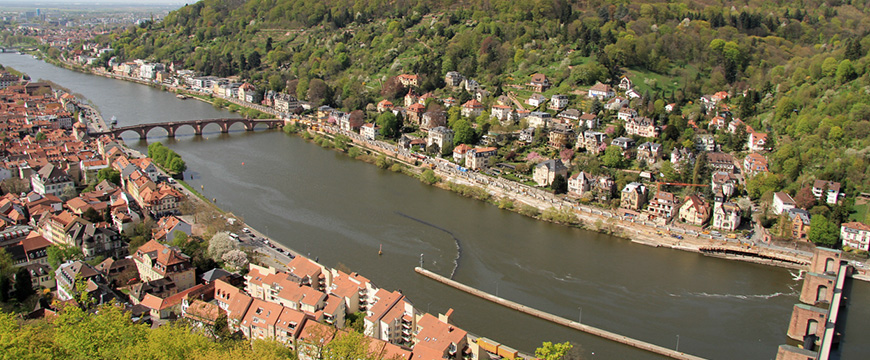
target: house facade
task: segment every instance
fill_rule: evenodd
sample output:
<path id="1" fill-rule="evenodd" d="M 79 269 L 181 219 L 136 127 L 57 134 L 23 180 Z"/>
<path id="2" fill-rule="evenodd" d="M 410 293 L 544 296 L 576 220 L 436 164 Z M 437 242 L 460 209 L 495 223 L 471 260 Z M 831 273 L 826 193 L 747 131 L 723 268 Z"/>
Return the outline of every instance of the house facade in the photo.
<path id="1" fill-rule="evenodd" d="M 846 246 L 863 251 L 870 251 L 870 226 L 859 222 L 850 222 L 841 224 L 840 235 L 844 247 Z"/>
<path id="2" fill-rule="evenodd" d="M 563 178 L 567 178 L 567 169 L 560 159 L 550 159 L 542 162 L 535 166 L 533 177 L 534 181 L 540 186 L 547 186 L 551 185 L 557 174 L 563 176 Z"/>
<path id="3" fill-rule="evenodd" d="M 740 212 L 740 208 L 734 202 L 725 202 L 723 203 L 716 203 L 713 210 L 713 219 L 711 225 L 712 228 L 726 231 L 734 231 L 739 227 L 741 219 Z"/>

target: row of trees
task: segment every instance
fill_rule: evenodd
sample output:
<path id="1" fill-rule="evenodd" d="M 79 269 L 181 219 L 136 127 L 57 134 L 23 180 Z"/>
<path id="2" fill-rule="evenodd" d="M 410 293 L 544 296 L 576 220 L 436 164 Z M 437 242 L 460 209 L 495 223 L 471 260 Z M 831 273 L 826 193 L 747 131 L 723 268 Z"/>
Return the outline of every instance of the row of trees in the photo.
<path id="1" fill-rule="evenodd" d="M 176 174 L 182 174 L 187 168 L 186 164 L 182 159 L 174 150 L 170 149 L 161 143 L 157 142 L 148 145 L 148 155 L 153 161 L 169 171 L 170 172 Z"/>

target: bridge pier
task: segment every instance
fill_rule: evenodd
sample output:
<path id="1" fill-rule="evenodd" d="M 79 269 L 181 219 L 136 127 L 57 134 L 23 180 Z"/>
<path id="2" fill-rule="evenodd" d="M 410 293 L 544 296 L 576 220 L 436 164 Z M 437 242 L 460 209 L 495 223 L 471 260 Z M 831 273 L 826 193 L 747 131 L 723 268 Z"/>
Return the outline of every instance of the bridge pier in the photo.
<path id="1" fill-rule="evenodd" d="M 197 136 L 202 136 L 202 132 L 203 126 L 199 123 L 194 126 L 194 134 Z"/>
<path id="2" fill-rule="evenodd" d="M 229 125 L 225 122 L 220 122 L 219 125 L 221 130 L 219 131 L 222 133 L 228 133 L 229 127 Z"/>
<path id="3" fill-rule="evenodd" d="M 174 138 L 175 136 L 175 132 L 177 128 L 178 127 L 173 125 L 171 126 L 166 127 L 167 132 L 167 136 L 170 138 Z"/>

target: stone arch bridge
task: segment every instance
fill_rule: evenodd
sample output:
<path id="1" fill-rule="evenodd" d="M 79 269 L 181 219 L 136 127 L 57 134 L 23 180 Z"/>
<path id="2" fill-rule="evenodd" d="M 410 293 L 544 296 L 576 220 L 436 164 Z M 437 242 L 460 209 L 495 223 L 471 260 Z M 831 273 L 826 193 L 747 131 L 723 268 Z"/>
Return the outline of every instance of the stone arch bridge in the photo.
<path id="1" fill-rule="evenodd" d="M 123 133 L 132 131 L 138 134 L 141 139 L 146 139 L 150 131 L 156 128 L 162 128 L 167 132 L 167 136 L 171 138 L 175 137 L 176 131 L 180 128 L 187 126 L 193 128 L 195 135 L 202 135 L 204 129 L 207 125 L 214 124 L 219 125 L 221 133 L 227 133 L 232 125 L 237 123 L 241 123 L 246 131 L 253 131 L 257 125 L 266 125 L 267 129 L 273 129 L 284 125 L 284 121 L 279 119 L 269 119 L 265 120 L 236 118 L 223 118 L 219 119 L 207 119 L 169 122 L 141 124 L 114 128 L 103 132 L 93 132 L 89 134 L 94 137 L 105 135 L 109 135 L 120 138 Z"/>

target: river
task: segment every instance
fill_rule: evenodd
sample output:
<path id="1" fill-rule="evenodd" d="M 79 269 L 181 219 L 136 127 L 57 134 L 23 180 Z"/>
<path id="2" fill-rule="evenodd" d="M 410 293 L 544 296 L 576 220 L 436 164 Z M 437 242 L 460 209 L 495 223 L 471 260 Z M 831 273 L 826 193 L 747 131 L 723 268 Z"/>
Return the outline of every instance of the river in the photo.
<path id="1" fill-rule="evenodd" d="M 246 222 L 278 241 L 331 267 L 344 266 L 360 273 L 382 288 L 402 290 L 422 311 L 441 312 L 454 307 L 454 323 L 464 329 L 531 353 L 544 341 L 571 341 L 580 344 L 587 359 L 642 359 L 656 356 L 520 314 L 446 287 L 414 273 L 423 253 L 426 269 L 449 276 L 458 252 L 454 237 L 460 241 L 461 255 L 455 280 L 526 305 L 624 335 L 707 358 L 722 359 L 774 359 L 778 345 L 786 342 L 785 333 L 800 284 L 787 269 L 713 258 L 676 250 L 649 247 L 611 236 L 540 222 L 429 186 L 407 176 L 385 171 L 277 131 L 246 132 L 236 124 L 228 134 L 220 134 L 217 125 L 210 125 L 199 138 L 190 128 L 180 129 L 178 139 L 155 138 L 178 152 L 188 163 L 187 179 L 196 189 L 203 185 L 205 197 L 216 198 L 219 206 L 244 218 Z M 196 100 L 177 100 L 173 94 L 145 86 L 68 71 L 22 55 L 2 54 L 0 63 L 29 74 L 34 79 L 49 79 L 95 102 L 105 118 L 116 116 L 120 126 L 152 122 L 238 116 Z M 845 325 L 842 358 L 867 358 L 870 346 L 859 338 L 869 330 L 870 309 L 852 305 Z M 857 281 L 851 295 L 851 304 L 870 304 L 870 285 Z M 129 134 L 128 144 L 143 151 L 147 144 Z M 385 254 L 377 256 L 381 244 Z M 150 135 L 160 136 L 159 128 Z"/>

